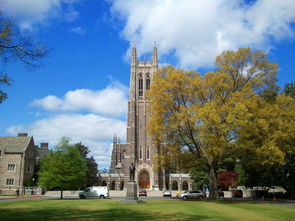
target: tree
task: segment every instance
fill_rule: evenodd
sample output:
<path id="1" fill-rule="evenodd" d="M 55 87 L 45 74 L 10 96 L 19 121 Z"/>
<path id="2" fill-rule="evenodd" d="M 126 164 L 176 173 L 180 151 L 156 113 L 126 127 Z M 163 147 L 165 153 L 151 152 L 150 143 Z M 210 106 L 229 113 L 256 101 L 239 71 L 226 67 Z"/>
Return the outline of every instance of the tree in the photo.
<path id="1" fill-rule="evenodd" d="M 294 98 L 295 100 L 295 83 L 287 83 L 286 85 L 285 83 L 284 92 L 285 94 Z"/>
<path id="2" fill-rule="evenodd" d="M 149 95 L 151 106 L 151 118 L 149 122 L 149 131 L 158 147 L 165 151 L 160 151 L 160 155 L 173 155 L 172 149 L 178 149 L 178 153 L 184 153 L 189 151 L 193 161 L 203 165 L 207 168 L 208 173 L 210 193 L 209 198 L 214 199 L 218 198 L 217 187 L 217 173 L 225 159 L 238 156 L 239 149 L 244 148 L 258 149 L 255 153 L 264 159 L 263 163 L 272 163 L 276 162 L 283 163 L 284 156 L 280 145 L 269 140 L 262 146 L 256 143 L 250 146 L 242 138 L 249 122 L 259 122 L 256 116 L 256 112 L 265 101 L 258 95 L 265 90 L 275 88 L 277 65 L 270 62 L 262 51 L 255 51 L 248 48 L 235 51 L 225 51 L 216 58 L 217 71 L 207 73 L 203 76 L 193 71 L 185 71 L 168 66 L 161 69 L 155 74 Z M 262 152 L 273 152 L 274 156 L 267 155 Z M 276 131 L 272 131 L 276 136 Z"/>
<path id="3" fill-rule="evenodd" d="M 193 181 L 193 189 L 203 189 L 207 187 L 208 187 L 209 180 L 208 179 L 208 172 L 206 170 L 197 168 L 198 167 L 192 167 L 190 171 L 190 176 Z"/>
<path id="4" fill-rule="evenodd" d="M 284 186 L 289 193 L 295 195 L 295 188 L 293 187 L 295 170 L 294 168 L 295 146 L 295 129 L 294 125 L 295 121 L 295 100 L 290 96 L 292 93 L 292 86 L 286 84 L 284 94 L 277 95 L 260 106 L 256 114 L 256 119 L 248 123 L 241 132 L 243 135 L 240 140 L 244 145 L 245 147 L 238 149 L 241 168 L 246 174 L 244 184 L 251 186 L 257 185 L 266 186 L 277 185 Z M 266 146 L 271 146 L 274 143 L 280 146 L 281 152 L 273 151 L 266 151 Z M 254 145 L 258 145 L 262 148 L 248 148 Z M 275 162 L 278 157 L 285 160 L 279 162 Z M 256 152 L 260 152 L 259 156 Z"/>
<path id="5" fill-rule="evenodd" d="M 63 190 L 70 189 L 77 189 L 85 183 L 85 178 L 87 170 L 86 163 L 85 161 L 75 146 L 69 144 L 69 138 L 62 138 L 51 154 L 43 159 L 41 161 L 40 165 L 39 180 L 38 185 L 49 188 L 60 188 L 61 192 L 60 198 L 63 199 Z"/>
<path id="6" fill-rule="evenodd" d="M 7 98 L 7 95 L 1 88 L 6 85 L 10 85 L 11 80 L 9 78 L 7 74 L 3 72 L 4 68 L 7 63 L 15 62 L 19 62 L 24 64 L 25 68 L 31 70 L 41 65 L 40 60 L 48 55 L 48 51 L 45 46 L 38 42 L 34 42 L 30 36 L 24 34 L 17 31 L 13 24 L 9 21 L 3 17 L 2 13 L 0 11 L 0 57 L 2 68 L 1 66 L 0 79 L 0 104 Z"/>
<path id="7" fill-rule="evenodd" d="M 86 146 L 81 143 L 78 143 L 74 145 L 77 149 L 83 158 L 86 162 L 87 171 L 86 174 L 86 186 L 95 186 L 99 184 L 98 167 L 98 166 L 93 156 L 89 157 L 88 158 L 88 153 L 89 155 L 90 151 L 87 146 Z"/>
<path id="8" fill-rule="evenodd" d="M 226 171 L 218 174 L 218 186 L 223 190 L 228 190 L 229 187 L 235 187 L 237 184 L 239 180 L 239 174 L 235 172 Z"/>

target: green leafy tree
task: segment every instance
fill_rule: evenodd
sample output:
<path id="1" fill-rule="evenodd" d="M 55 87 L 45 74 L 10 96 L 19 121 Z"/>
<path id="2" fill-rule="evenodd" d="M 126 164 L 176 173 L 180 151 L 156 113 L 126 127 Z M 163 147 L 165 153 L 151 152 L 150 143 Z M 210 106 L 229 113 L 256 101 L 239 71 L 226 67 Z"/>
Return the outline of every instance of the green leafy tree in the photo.
<path id="1" fill-rule="evenodd" d="M 41 160 L 40 166 L 39 179 L 38 185 L 49 188 L 60 188 L 61 192 L 60 198 L 63 199 L 63 191 L 69 189 L 77 189 L 81 186 L 85 184 L 85 178 L 87 170 L 86 163 L 85 159 L 81 155 L 75 146 L 71 145 L 68 138 L 62 138 L 59 143 L 55 148 L 50 155 Z"/>
<path id="2" fill-rule="evenodd" d="M 98 166 L 93 156 L 88 157 L 88 156 L 90 152 L 89 148 L 81 143 L 78 143 L 74 145 L 77 149 L 83 158 L 86 162 L 87 171 L 86 174 L 86 186 L 95 186 L 99 184 L 99 179 L 98 172 L 99 174 L 98 167 Z"/>
<path id="3" fill-rule="evenodd" d="M 293 97 L 295 100 L 295 83 L 287 83 L 284 88 L 284 93 L 289 96 Z"/>
<path id="4" fill-rule="evenodd" d="M 189 171 L 191 177 L 193 181 L 193 189 L 203 189 L 207 187 L 208 187 L 209 181 L 208 176 L 208 172 L 199 168 L 195 167 L 193 167 L 190 172 Z"/>
<path id="5" fill-rule="evenodd" d="M 7 98 L 7 94 L 3 90 L 4 86 L 10 85 L 11 81 L 7 74 L 3 71 L 7 63 L 19 62 L 24 64 L 25 68 L 31 70 L 41 65 L 41 59 L 48 55 L 48 50 L 45 46 L 38 42 L 33 41 L 31 37 L 27 35 L 20 33 L 10 20 L 5 19 L 2 13 L 0 11 L 0 65 L 2 66 L 0 70 L 0 104 Z"/>

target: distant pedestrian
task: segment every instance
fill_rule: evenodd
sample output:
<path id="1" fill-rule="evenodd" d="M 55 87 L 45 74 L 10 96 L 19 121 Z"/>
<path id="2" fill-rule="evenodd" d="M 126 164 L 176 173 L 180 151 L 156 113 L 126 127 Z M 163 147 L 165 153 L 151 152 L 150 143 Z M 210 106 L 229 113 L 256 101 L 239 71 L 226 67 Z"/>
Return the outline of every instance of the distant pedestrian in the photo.
<path id="1" fill-rule="evenodd" d="M 19 197 L 19 193 L 20 193 L 19 189 L 17 189 L 16 192 L 17 197 Z"/>
<path id="2" fill-rule="evenodd" d="M 209 191 L 208 187 L 206 187 L 206 191 L 205 194 L 206 192 L 206 197 L 209 197 L 210 192 Z"/>

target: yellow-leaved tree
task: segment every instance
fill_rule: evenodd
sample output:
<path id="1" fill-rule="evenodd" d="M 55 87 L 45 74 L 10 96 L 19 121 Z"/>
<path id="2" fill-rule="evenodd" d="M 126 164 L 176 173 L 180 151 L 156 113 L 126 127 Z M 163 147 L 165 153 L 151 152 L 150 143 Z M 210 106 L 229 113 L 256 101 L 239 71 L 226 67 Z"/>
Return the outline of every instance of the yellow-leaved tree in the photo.
<path id="1" fill-rule="evenodd" d="M 151 118 L 149 122 L 149 132 L 162 151 L 158 157 L 160 164 L 166 164 L 170 161 L 176 162 L 177 157 L 183 155 L 189 166 L 201 166 L 207 168 L 209 177 L 210 199 L 218 198 L 216 178 L 220 163 L 227 157 L 240 157 L 240 153 L 250 151 L 255 154 L 256 159 L 261 159 L 261 163 L 284 163 L 284 145 L 276 139 L 285 134 L 285 130 L 271 131 L 268 124 L 268 117 L 272 119 L 271 112 L 268 105 L 276 105 L 276 109 L 282 105 L 289 110 L 290 106 L 295 104 L 288 98 L 279 96 L 272 104 L 266 104 L 259 94 L 267 88 L 275 88 L 277 65 L 268 60 L 266 54 L 261 51 L 253 51 L 247 48 L 236 51 L 226 51 L 216 58 L 217 70 L 201 75 L 197 72 L 175 69 L 171 66 L 164 67 L 155 74 L 149 95 L 151 106 Z M 284 128 L 286 123 L 291 126 L 290 122 L 278 119 L 273 121 L 273 128 Z M 265 130 L 253 143 L 249 137 L 254 133 L 260 133 L 261 128 Z M 273 155 L 269 155 L 270 151 Z"/>

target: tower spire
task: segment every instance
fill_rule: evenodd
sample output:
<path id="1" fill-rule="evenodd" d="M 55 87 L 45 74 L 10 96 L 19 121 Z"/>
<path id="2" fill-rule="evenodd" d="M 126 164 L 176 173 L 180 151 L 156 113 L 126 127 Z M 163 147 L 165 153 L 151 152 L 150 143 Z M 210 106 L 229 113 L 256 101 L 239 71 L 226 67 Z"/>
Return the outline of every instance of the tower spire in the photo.
<path id="1" fill-rule="evenodd" d="M 154 66 L 157 67 L 158 67 L 158 53 L 157 48 L 156 41 L 154 41 L 153 54 L 153 56 L 152 61 Z"/>
<path id="2" fill-rule="evenodd" d="M 113 143 L 116 144 L 117 142 L 117 135 L 115 133 L 113 136 Z"/>
<path id="3" fill-rule="evenodd" d="M 131 67 L 130 82 L 130 99 L 133 99 L 135 97 L 136 89 L 136 72 L 137 60 L 137 56 L 136 47 L 134 43 L 132 45 L 131 63 Z"/>
<path id="4" fill-rule="evenodd" d="M 131 65 L 134 66 L 137 64 L 137 56 L 136 47 L 134 43 L 133 42 L 132 49 L 132 58 Z"/>

